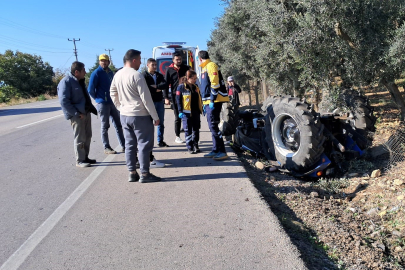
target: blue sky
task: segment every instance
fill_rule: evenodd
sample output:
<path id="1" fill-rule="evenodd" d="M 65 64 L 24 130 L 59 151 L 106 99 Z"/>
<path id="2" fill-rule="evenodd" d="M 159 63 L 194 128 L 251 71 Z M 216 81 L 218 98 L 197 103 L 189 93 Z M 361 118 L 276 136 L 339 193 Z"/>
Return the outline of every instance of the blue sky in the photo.
<path id="1" fill-rule="evenodd" d="M 223 2 L 219 0 L 193 1 L 170 1 L 156 0 L 152 1 L 122 0 L 111 1 L 99 0 L 69 0 L 8 1 L 2 0 L 1 4 L 0 23 L 0 54 L 8 49 L 39 55 L 54 68 L 67 69 L 75 59 L 73 52 L 73 42 L 69 42 L 68 38 L 81 40 L 77 42 L 78 60 L 82 62 L 89 68 L 93 66 L 96 60 L 96 54 L 107 53 L 104 49 L 114 49 L 111 53 L 114 64 L 118 67 L 122 66 L 122 59 L 127 49 L 137 49 L 142 51 L 142 57 L 148 58 L 152 56 L 152 47 L 160 45 L 165 41 L 186 41 L 188 46 L 198 46 L 202 49 L 206 49 L 206 44 L 211 32 L 215 27 L 215 18 L 220 16 L 223 12 L 224 8 Z"/>

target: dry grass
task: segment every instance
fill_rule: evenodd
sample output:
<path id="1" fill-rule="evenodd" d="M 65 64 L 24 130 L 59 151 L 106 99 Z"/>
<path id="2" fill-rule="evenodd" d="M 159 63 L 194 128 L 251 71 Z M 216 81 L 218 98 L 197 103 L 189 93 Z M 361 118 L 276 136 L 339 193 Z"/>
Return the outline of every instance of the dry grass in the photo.
<path id="1" fill-rule="evenodd" d="M 9 101 L 10 102 L 4 103 L 0 103 L 0 108 L 10 106 L 23 104 L 46 100 L 53 99 L 57 98 L 57 96 L 52 96 L 48 94 L 45 94 L 38 97 L 26 98 L 17 98 L 19 99 L 14 98 Z"/>

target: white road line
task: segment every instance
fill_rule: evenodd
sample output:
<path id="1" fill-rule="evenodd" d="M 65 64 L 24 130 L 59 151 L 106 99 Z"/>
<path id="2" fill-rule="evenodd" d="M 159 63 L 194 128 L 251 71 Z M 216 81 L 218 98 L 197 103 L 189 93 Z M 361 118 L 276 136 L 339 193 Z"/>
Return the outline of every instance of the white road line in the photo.
<path id="1" fill-rule="evenodd" d="M 51 119 L 56 118 L 62 116 L 63 116 L 63 114 L 59 114 L 61 115 L 58 115 L 45 119 L 38 121 L 28 124 L 22 126 L 16 127 L 17 129 L 29 126 L 34 125 L 38 123 L 39 123 L 50 120 Z"/>
<path id="2" fill-rule="evenodd" d="M 72 193 L 38 228 L 8 259 L 0 268 L 0 270 L 17 270 L 26 259 L 31 253 L 38 245 L 49 233 L 61 219 L 70 209 L 76 202 L 86 191 L 97 178 L 105 169 L 108 166 L 99 166 L 75 189 Z M 114 159 L 115 155 L 110 155 L 102 161 L 104 162 L 110 162 Z"/>

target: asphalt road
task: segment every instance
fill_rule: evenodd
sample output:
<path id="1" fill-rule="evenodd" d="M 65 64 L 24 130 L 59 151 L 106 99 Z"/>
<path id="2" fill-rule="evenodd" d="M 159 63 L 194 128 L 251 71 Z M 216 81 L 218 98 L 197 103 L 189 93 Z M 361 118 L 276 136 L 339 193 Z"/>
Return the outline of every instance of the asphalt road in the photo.
<path id="1" fill-rule="evenodd" d="M 220 162 L 203 158 L 203 154 L 210 151 L 211 139 L 206 120 L 202 117 L 201 148 L 205 153 L 194 155 L 186 153 L 185 145 L 174 145 L 172 110 L 166 109 L 166 131 L 165 140 L 171 147 L 154 149 L 156 158 L 166 163 L 166 168 L 152 169 L 153 173 L 164 178 L 164 182 L 144 184 L 127 182 L 128 175 L 123 154 L 105 156 L 100 137 L 100 120 L 92 116 L 93 136 L 89 158 L 97 158 L 98 164 L 90 168 L 75 168 L 72 130 L 69 121 L 65 121 L 57 99 L 40 102 L 15 106 L 0 109 L 0 152 L 2 156 L 0 167 L 0 270 L 23 269 L 238 269 L 306 269 L 297 250 L 292 244 L 277 220 L 251 183 L 236 156 L 231 152 L 229 160 Z M 118 147 L 114 129 L 110 128 L 110 144 Z"/>

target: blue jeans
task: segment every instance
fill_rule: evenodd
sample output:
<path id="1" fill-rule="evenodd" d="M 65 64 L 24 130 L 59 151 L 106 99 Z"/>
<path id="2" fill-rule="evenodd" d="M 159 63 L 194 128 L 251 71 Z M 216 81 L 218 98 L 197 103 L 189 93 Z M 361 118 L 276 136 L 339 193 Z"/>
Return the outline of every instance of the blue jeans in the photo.
<path id="1" fill-rule="evenodd" d="M 101 136 L 104 148 L 111 148 L 109 141 L 108 132 L 110 125 L 110 119 L 114 126 L 116 131 L 117 137 L 121 147 L 125 147 L 125 141 L 124 137 L 121 123 L 120 118 L 120 114 L 113 103 L 97 103 L 97 110 L 100 116 L 101 124 Z"/>
<path id="2" fill-rule="evenodd" d="M 165 111 L 164 102 L 163 100 L 159 102 L 154 102 L 155 107 L 159 118 L 160 122 L 157 128 L 157 141 L 158 143 L 163 142 L 164 132 L 164 117 Z"/>

